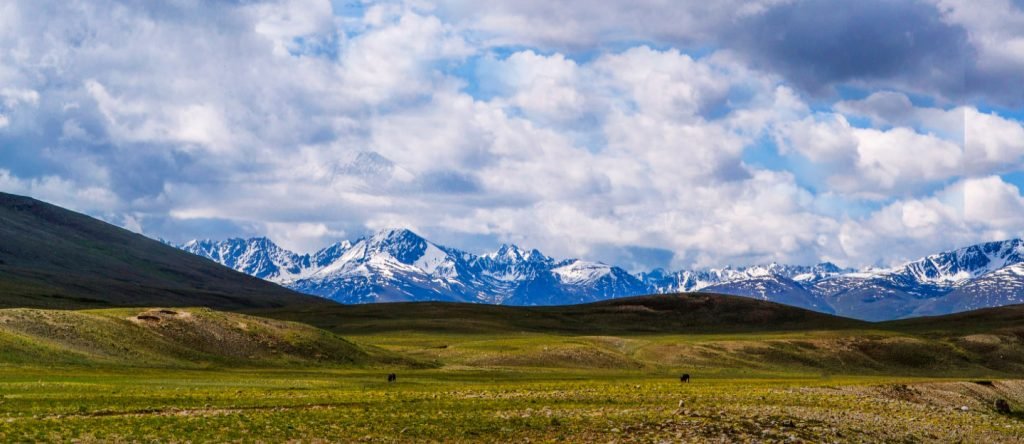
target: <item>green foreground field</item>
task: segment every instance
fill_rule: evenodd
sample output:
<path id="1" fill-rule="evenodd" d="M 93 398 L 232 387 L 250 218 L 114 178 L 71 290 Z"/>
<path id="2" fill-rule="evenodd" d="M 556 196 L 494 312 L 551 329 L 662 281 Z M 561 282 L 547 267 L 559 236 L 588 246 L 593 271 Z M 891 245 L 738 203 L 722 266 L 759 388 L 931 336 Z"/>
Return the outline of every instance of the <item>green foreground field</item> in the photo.
<path id="1" fill-rule="evenodd" d="M 502 335 L 400 332 L 348 336 L 355 346 L 408 357 L 408 361 L 362 363 L 355 366 L 291 361 L 288 366 L 261 360 L 233 364 L 207 363 L 208 367 L 147 368 L 108 364 L 37 366 L 11 364 L 0 366 L 0 442 L 693 442 L 1024 442 L 1024 415 L 999 413 L 992 408 L 994 399 L 1009 399 L 1016 413 L 1024 406 L 1024 382 L 1010 379 L 1013 375 L 966 365 L 955 371 L 934 370 L 945 366 L 914 368 L 917 358 L 909 357 L 905 366 L 858 367 L 862 375 L 837 374 L 839 362 L 795 360 L 790 355 L 757 351 L 801 342 L 806 358 L 836 356 L 806 344 L 829 344 L 850 337 L 899 338 L 891 333 L 822 331 L 701 335 L 578 336 L 526 333 Z M 389 371 L 398 373 L 398 382 L 389 385 L 384 378 Z M 693 375 L 690 384 L 677 380 L 683 370 Z M 703 357 L 701 350 L 718 350 Z"/>
<path id="2" fill-rule="evenodd" d="M 1019 415 L 1001 415 L 991 410 L 989 399 L 998 396 L 1021 399 L 1024 383 L 997 381 L 990 386 L 971 382 L 942 382 L 921 378 L 887 377 L 802 377 L 798 375 L 739 374 L 697 375 L 690 384 L 682 384 L 667 372 L 581 371 L 538 369 L 500 370 L 453 369 L 400 371 L 398 383 L 388 384 L 379 370 L 167 370 L 0 367 L 0 441 L 93 442 L 391 442 L 417 441 L 564 442 L 740 442 L 1019 442 L 1024 439 L 1024 423 Z"/>
<path id="3" fill-rule="evenodd" d="M 1019 307 L 928 322 L 872 324 L 827 317 L 781 306 L 704 295 L 628 299 L 586 306 L 535 309 L 433 304 L 377 305 L 262 314 L 277 319 L 198 308 L 128 308 L 76 311 L 25 309 L 0 309 L 0 442 L 841 442 L 1024 442 L 1024 338 Z M 1004 414 L 993 408 L 996 399 L 1008 400 L 1013 412 Z M 387 384 L 385 375 L 397 372 L 398 382 Z M 684 371 L 693 377 L 689 384 L 678 381 Z"/>

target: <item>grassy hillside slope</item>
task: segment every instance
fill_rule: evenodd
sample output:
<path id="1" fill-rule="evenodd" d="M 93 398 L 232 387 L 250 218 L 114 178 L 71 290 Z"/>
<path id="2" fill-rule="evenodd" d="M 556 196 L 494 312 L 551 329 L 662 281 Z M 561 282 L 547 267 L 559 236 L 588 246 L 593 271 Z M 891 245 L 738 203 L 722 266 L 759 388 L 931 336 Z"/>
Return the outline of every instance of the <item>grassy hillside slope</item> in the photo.
<path id="1" fill-rule="evenodd" d="M 370 364 L 383 356 L 373 356 L 362 348 L 331 333 L 302 324 L 216 311 L 204 308 L 144 309 L 116 309 L 76 311 L 29 309 L 0 309 L 0 363 L 40 366 L 56 365 L 175 367 L 193 368 L 228 366 L 270 367 Z"/>
<path id="2" fill-rule="evenodd" d="M 0 193 L 0 307 L 91 308 L 134 306 L 205 306 L 224 309 L 288 306 L 306 304 L 328 304 L 325 300 L 299 294 L 270 283 L 243 274 L 145 237 L 89 217 L 29 198 Z"/>

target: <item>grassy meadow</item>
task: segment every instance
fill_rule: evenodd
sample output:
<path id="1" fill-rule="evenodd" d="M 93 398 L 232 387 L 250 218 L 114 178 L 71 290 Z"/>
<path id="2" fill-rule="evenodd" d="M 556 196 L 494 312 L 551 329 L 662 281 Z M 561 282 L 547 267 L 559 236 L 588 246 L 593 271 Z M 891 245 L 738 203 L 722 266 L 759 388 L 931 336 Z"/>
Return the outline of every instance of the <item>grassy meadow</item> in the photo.
<path id="1" fill-rule="evenodd" d="M 621 324 L 599 335 L 561 319 L 565 328 L 520 326 L 511 328 L 494 317 L 485 325 L 432 318 L 420 305 L 392 306 L 392 314 L 408 309 L 408 324 L 395 314 L 385 325 L 362 312 L 353 319 L 323 311 L 314 324 L 335 325 L 324 330 L 293 322 L 193 308 L 68 311 L 13 309 L 0 311 L 0 442 L 777 442 L 1021 442 L 1024 438 L 1024 382 L 1019 381 L 1024 349 L 1015 323 L 1001 323 L 963 334 L 916 327 L 841 322 L 829 328 L 816 317 L 804 329 L 763 331 L 706 328 L 707 332 L 633 331 Z M 995 412 L 993 401 L 1009 399 L 1014 413 Z M 348 322 L 356 318 L 379 325 L 376 329 Z M 387 384 L 385 374 L 398 373 L 397 383 Z M 683 371 L 692 375 L 690 384 L 677 379 Z M 450 316 L 466 316 L 455 309 Z"/>
<path id="2" fill-rule="evenodd" d="M 749 441 L 764 442 L 1018 442 L 1024 439 L 1024 423 L 1020 415 L 1003 415 L 992 411 L 988 399 L 994 396 L 1022 396 L 1022 383 L 997 381 L 989 385 L 908 377 L 829 377 L 776 374 L 722 373 L 705 377 L 697 374 L 692 382 L 683 385 L 668 372 L 528 369 L 503 370 L 447 369 L 400 371 L 397 383 L 387 384 L 381 371 L 321 369 L 311 370 L 210 370 L 49 368 L 7 367 L 0 370 L 0 440 L 7 442 L 43 441 L 52 442 L 402 442 L 406 441 L 579 442 Z"/>

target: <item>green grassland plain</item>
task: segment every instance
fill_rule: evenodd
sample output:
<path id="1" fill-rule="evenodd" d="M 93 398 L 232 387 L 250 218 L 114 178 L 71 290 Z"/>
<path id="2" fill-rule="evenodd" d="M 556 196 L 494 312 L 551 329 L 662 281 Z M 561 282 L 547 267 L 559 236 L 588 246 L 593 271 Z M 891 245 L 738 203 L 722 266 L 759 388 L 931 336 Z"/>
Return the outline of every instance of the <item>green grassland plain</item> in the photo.
<path id="1" fill-rule="evenodd" d="M 297 323 L 204 309 L 136 309 L 79 311 L 0 309 L 0 442 L 846 442 L 1024 442 L 1024 383 L 1017 380 L 1024 358 L 1015 321 L 957 334 L 909 325 L 840 324 L 840 328 L 728 332 L 628 332 L 624 327 L 614 334 L 535 329 L 490 323 L 488 328 L 459 328 L 455 318 L 441 328 L 424 326 L 425 315 L 371 330 L 325 312 L 318 322 L 333 325 L 343 336 Z M 995 399 L 1008 399 L 1015 413 L 1001 414 L 992 407 Z M 391 307 L 390 312 L 425 312 L 413 305 Z M 678 381 L 682 371 L 693 375 L 690 384 Z M 398 382 L 387 384 L 385 374 L 397 372 Z M 127 347 L 118 339 L 132 338 Z"/>

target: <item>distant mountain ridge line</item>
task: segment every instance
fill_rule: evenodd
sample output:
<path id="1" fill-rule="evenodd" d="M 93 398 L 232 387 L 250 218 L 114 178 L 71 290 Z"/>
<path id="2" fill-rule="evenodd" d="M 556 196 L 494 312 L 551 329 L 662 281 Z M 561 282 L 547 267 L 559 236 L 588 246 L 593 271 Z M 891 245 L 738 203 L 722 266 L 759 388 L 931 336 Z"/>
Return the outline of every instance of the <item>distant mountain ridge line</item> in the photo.
<path id="1" fill-rule="evenodd" d="M 1021 292 L 1000 289 L 1024 289 L 1024 267 L 1019 274 L 1005 269 L 1024 262 L 1024 243 L 1019 239 L 985 243 L 929 256 L 887 269 L 844 269 L 828 262 L 810 266 L 776 264 L 669 272 L 659 269 L 634 275 L 617 266 L 578 259 L 555 260 L 535 249 L 527 251 L 515 245 L 503 244 L 496 251 L 479 255 L 435 244 L 406 229 L 387 229 L 351 242 L 339 242 L 311 254 L 300 255 L 279 247 L 267 238 L 190 241 L 177 247 L 245 273 L 281 284 L 288 288 L 345 303 L 434 300 L 517 305 L 550 305 L 573 304 L 641 294 L 704 291 L 753 297 L 871 321 L 951 312 L 1024 302 Z"/>

